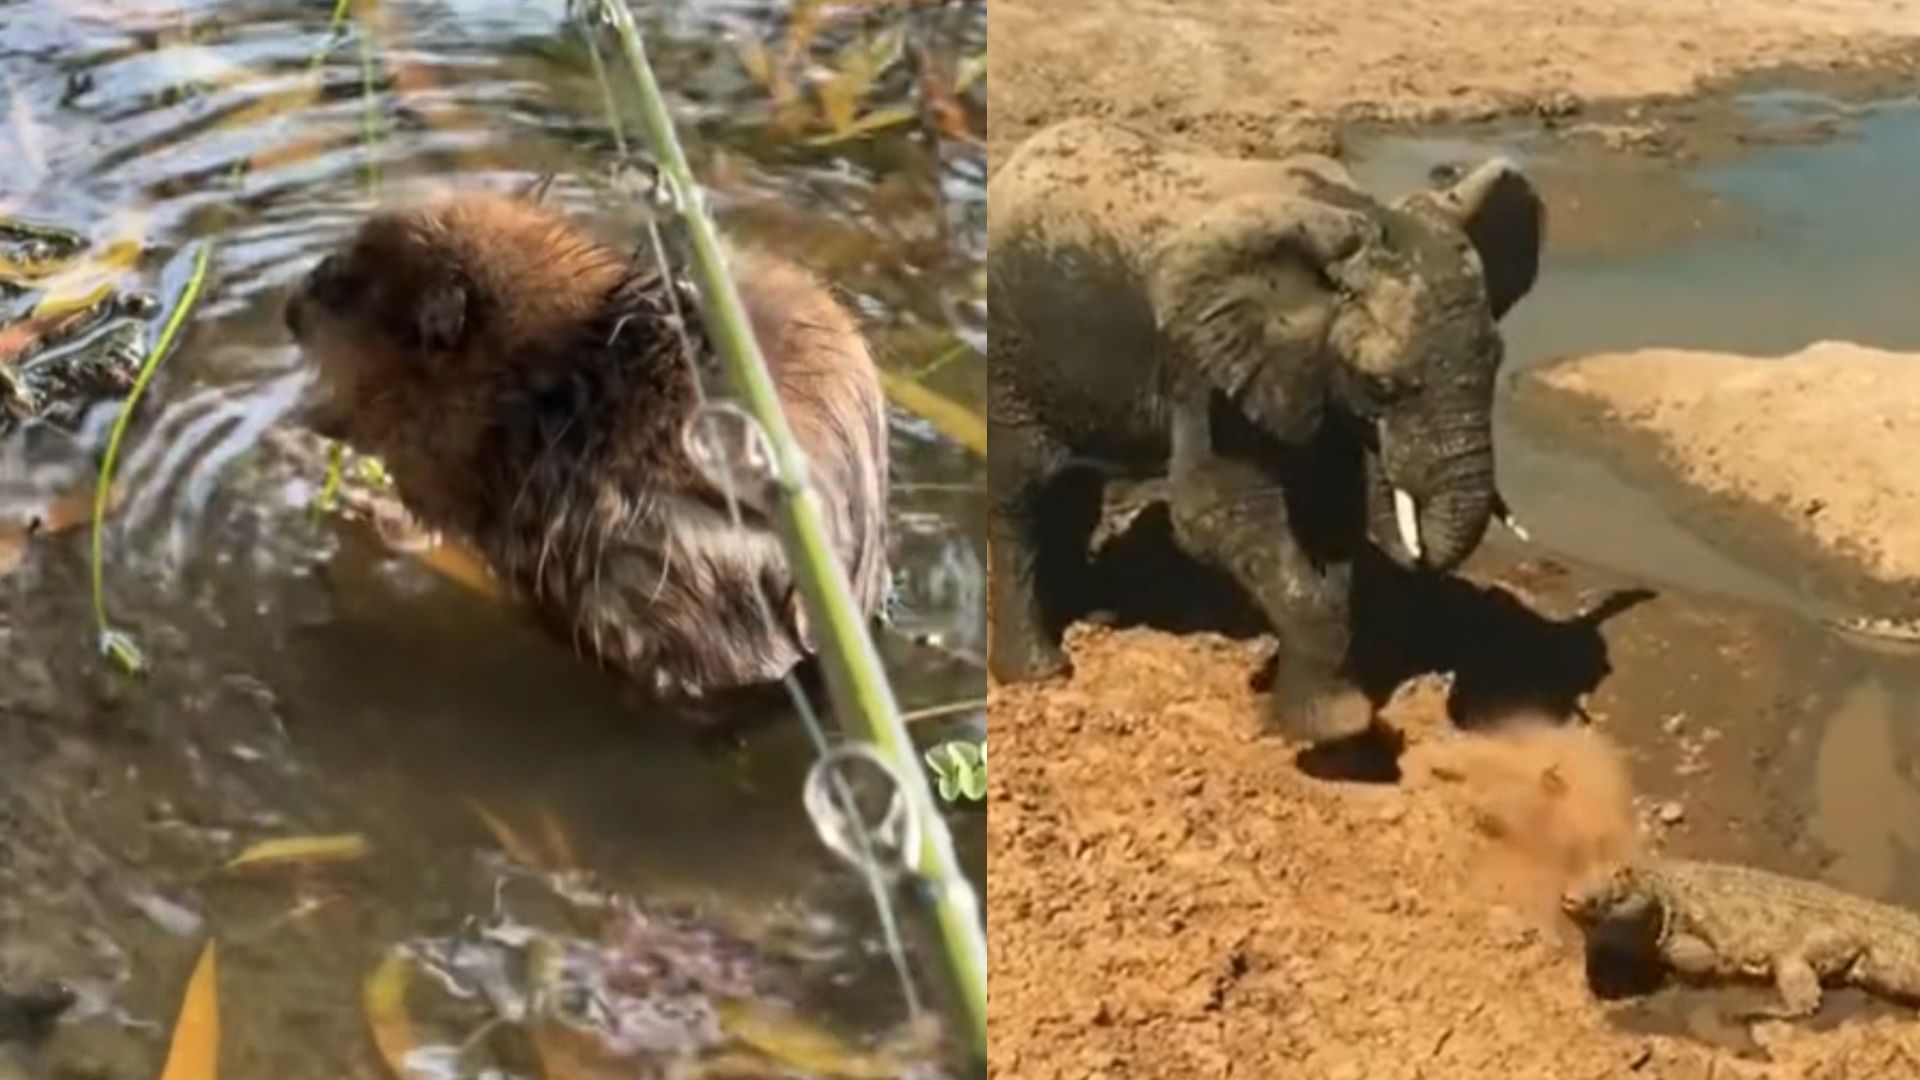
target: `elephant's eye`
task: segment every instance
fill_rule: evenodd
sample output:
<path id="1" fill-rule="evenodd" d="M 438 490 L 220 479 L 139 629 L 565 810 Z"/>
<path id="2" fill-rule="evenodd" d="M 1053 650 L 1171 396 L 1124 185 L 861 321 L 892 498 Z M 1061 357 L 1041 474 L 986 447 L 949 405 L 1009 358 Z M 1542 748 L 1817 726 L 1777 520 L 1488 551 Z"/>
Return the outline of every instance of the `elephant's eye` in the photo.
<path id="1" fill-rule="evenodd" d="M 1387 376 L 1370 374 L 1362 376 L 1363 388 L 1368 399 L 1377 406 L 1384 407 L 1410 395 L 1416 387 L 1411 380 L 1398 379 Z"/>

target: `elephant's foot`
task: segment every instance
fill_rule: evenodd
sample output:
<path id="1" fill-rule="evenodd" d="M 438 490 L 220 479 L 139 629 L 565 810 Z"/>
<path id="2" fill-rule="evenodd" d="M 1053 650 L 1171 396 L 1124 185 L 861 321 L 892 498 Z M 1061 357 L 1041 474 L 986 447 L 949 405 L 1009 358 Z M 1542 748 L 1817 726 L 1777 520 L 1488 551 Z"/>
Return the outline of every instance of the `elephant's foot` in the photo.
<path id="1" fill-rule="evenodd" d="M 1283 671 L 1275 681 L 1268 703 L 1265 727 L 1268 732 L 1292 740 L 1314 745 L 1339 741 L 1361 735 L 1371 729 L 1376 721 L 1373 702 L 1355 686 L 1336 678 L 1308 679 Z"/>

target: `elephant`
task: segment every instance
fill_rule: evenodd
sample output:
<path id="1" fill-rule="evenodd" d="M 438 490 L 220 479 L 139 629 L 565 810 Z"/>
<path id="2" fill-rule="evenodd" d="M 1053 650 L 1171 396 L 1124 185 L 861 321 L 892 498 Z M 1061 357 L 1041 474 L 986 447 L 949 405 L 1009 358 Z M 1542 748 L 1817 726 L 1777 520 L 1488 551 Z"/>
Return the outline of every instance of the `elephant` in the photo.
<path id="1" fill-rule="evenodd" d="M 1388 204 L 1365 193 L 1341 163 L 1317 154 L 1254 161 L 1181 152 L 1104 121 L 1070 120 L 1037 133 L 1012 153 L 989 181 L 989 672 L 1003 685 L 1067 674 L 1061 614 L 1048 598 L 1083 570 L 1104 482 L 1164 476 L 1175 540 L 1186 554 L 1226 572 L 1256 603 L 1280 641 L 1267 728 L 1314 744 L 1358 735 L 1374 727 L 1374 708 L 1347 672 L 1353 557 L 1370 541 L 1400 565 L 1446 573 L 1476 550 L 1492 519 L 1510 521 L 1495 483 L 1491 412 L 1504 346 L 1497 321 L 1534 287 L 1546 225 L 1543 201 L 1517 164 L 1495 157 L 1454 180 Z"/>

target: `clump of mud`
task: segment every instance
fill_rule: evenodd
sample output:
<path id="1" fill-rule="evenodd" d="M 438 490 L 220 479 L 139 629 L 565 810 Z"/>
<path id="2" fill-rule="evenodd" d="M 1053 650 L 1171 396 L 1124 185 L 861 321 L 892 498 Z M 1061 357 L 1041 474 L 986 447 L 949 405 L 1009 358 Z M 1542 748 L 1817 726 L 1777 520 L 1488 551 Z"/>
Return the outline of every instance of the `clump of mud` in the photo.
<path id="1" fill-rule="evenodd" d="M 1450 782 L 1485 844 L 1480 869 L 1488 883 L 1510 900 L 1544 915 L 1554 910 L 1561 891 L 1588 875 L 1639 857 L 1642 841 L 1628 769 L 1618 748 L 1606 737 L 1590 729 L 1524 717 L 1485 734 L 1462 735 L 1434 746 L 1428 769 L 1435 778 Z"/>

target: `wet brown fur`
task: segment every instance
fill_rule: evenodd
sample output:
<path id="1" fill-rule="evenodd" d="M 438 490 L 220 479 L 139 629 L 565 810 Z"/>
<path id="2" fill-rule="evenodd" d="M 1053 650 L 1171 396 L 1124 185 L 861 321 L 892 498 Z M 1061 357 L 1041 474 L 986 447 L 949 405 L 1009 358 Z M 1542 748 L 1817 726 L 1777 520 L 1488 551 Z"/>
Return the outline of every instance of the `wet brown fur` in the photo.
<path id="1" fill-rule="evenodd" d="M 316 427 L 384 460 L 406 505 L 429 526 L 467 539 L 558 633 L 586 652 L 668 698 L 766 684 L 790 670 L 807 652 L 788 565 L 768 519 L 749 505 L 743 527 L 733 526 L 724 497 L 690 465 L 683 450 L 682 427 L 696 403 L 694 367 L 713 363 L 691 291 L 530 200 L 461 192 L 372 217 L 343 247 L 304 277 L 287 307 L 288 325 L 319 373 Z M 877 610 L 886 588 L 885 526 L 888 468 L 884 397 L 865 342 L 851 316 L 807 272 L 766 254 L 739 250 L 732 259 L 736 282 L 828 517 L 833 540 L 865 612 Z M 778 621 L 768 628 L 752 595 L 758 588 Z"/>

